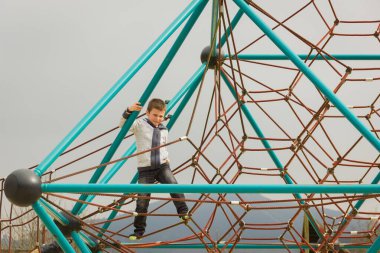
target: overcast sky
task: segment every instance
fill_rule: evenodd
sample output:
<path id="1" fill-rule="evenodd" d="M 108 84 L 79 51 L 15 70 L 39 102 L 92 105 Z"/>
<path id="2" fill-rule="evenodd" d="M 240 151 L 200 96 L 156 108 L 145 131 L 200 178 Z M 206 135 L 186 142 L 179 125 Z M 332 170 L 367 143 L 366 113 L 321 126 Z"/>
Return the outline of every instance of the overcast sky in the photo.
<path id="1" fill-rule="evenodd" d="M 29 167 L 42 161 L 117 80 L 185 7 L 190 1 L 167 0 L 159 1 L 140 0 L 128 1 L 123 0 L 113 1 L 81 0 L 77 1 L 25 0 L 0 0 L 0 150 L 1 170 L 0 177 L 5 177 L 14 170 Z M 184 48 L 174 62 L 175 69 L 163 78 L 164 85 L 153 95 L 171 98 L 179 88 L 171 89 L 171 85 L 180 79 L 182 84 L 198 68 L 200 51 L 210 42 L 210 3 L 205 11 L 186 42 Z M 127 105 L 135 100 L 150 79 L 168 46 L 164 46 L 152 61 L 144 67 L 144 72 L 135 76 L 131 82 L 132 90 L 122 93 L 104 110 L 104 115 L 83 139 L 116 126 L 121 112 Z M 379 19 L 380 2 L 376 0 L 370 1 L 333 1 L 343 19 Z M 270 6 L 276 16 L 285 17 L 306 1 L 302 1 L 295 6 L 289 5 L 294 1 L 260 1 L 263 5 Z M 379 53 L 379 45 L 369 41 L 369 45 L 362 45 L 356 53 Z M 355 45 L 343 43 L 335 44 L 330 53 L 344 53 Z M 296 22 L 300 30 L 308 24 L 320 25 L 319 21 L 306 16 Z M 306 33 L 314 43 L 320 37 L 320 33 L 312 30 Z M 253 24 L 244 18 L 241 23 L 249 29 Z M 293 49 L 300 53 L 308 53 L 294 43 Z M 263 52 L 269 53 L 273 46 L 263 46 Z"/>

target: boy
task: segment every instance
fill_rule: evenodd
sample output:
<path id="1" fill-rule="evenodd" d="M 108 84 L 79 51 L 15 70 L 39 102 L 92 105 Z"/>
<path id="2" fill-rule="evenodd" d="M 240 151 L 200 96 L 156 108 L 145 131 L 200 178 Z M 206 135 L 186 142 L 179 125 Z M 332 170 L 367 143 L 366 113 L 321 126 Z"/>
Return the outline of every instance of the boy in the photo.
<path id="1" fill-rule="evenodd" d="M 168 131 L 166 127 L 161 124 L 164 120 L 166 105 L 163 100 L 155 98 L 149 101 L 146 114 L 147 118 L 136 120 L 129 130 L 135 135 L 136 140 L 137 152 L 141 152 L 147 150 L 166 144 L 168 140 Z M 168 154 L 166 147 L 162 147 L 142 154 L 137 156 L 139 177 L 138 184 L 152 184 L 156 181 L 165 184 L 178 184 L 170 168 Z M 137 196 L 148 197 L 146 200 L 138 197 L 135 212 L 139 215 L 135 216 L 134 223 L 135 228 L 134 233 L 129 236 L 130 240 L 140 239 L 145 232 L 147 216 L 142 214 L 146 214 L 148 210 L 150 193 L 141 193 Z M 188 211 L 188 207 L 184 201 L 173 201 L 179 215 L 182 220 L 189 220 Z M 126 120 L 133 111 L 139 111 L 143 108 L 138 101 L 128 108 L 124 113 L 120 123 L 120 128 L 124 124 Z M 184 194 L 171 193 L 171 198 L 185 198 Z"/>

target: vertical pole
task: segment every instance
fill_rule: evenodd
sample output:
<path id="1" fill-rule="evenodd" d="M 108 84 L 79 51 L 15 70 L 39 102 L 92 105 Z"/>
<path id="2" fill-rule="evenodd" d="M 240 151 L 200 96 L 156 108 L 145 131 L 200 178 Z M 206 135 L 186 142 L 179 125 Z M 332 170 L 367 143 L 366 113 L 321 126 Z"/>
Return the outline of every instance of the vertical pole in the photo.
<path id="1" fill-rule="evenodd" d="M 213 36 L 215 33 L 216 28 L 217 26 L 217 22 L 219 14 L 219 0 L 213 0 L 212 8 L 211 27 L 210 45 L 210 48 L 214 48 L 214 51 L 216 47 L 213 47 L 212 42 L 213 44 Z M 216 51 L 212 52 L 215 53 L 215 52 Z"/>
<path id="2" fill-rule="evenodd" d="M 97 103 L 70 132 L 56 147 L 39 165 L 35 170 L 35 173 L 40 176 L 46 171 L 49 167 L 61 154 L 79 135 L 88 125 L 104 108 L 114 97 L 130 80 L 152 56 L 165 42 L 188 17 L 204 0 L 193 0 L 184 10 L 154 42 L 127 71 L 101 99 Z"/>
<path id="3" fill-rule="evenodd" d="M 62 233 L 52 219 L 38 201 L 32 205 L 34 210 L 36 213 L 41 219 L 47 228 L 55 238 L 60 247 L 62 248 L 65 253 L 75 253 L 75 251 Z"/>
<path id="4" fill-rule="evenodd" d="M 155 88 L 181 46 L 198 18 L 202 12 L 207 3 L 207 0 L 199 0 L 200 5 L 197 5 L 193 13 L 186 24 L 166 56 L 161 64 L 139 100 L 142 106 L 144 105 Z M 129 130 L 136 118 L 137 118 L 138 112 L 133 112 L 123 126 L 109 149 L 100 164 L 108 163 L 116 151 L 124 137 Z M 103 167 L 98 168 L 90 179 L 90 183 L 96 183 L 106 167 L 105 166 L 101 166 Z M 77 201 L 72 211 L 73 214 L 77 214 L 83 204 Z M 79 199 L 82 200 L 86 199 L 86 195 L 81 195 Z"/>
<path id="5" fill-rule="evenodd" d="M 380 140 L 357 118 L 339 98 L 335 95 L 333 91 L 327 87 L 301 59 L 283 42 L 269 26 L 262 21 L 262 20 L 244 0 L 233 0 L 245 13 L 272 41 L 299 69 L 315 86 L 319 90 L 323 93 L 326 98 L 341 112 L 362 135 L 380 152 Z"/>

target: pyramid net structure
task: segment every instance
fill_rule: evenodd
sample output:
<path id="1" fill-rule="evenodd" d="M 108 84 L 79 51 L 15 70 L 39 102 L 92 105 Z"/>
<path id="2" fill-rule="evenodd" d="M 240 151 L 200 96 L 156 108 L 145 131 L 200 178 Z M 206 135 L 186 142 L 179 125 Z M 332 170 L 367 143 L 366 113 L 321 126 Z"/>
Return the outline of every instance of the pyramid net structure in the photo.
<path id="1" fill-rule="evenodd" d="M 203 10 L 206 1 L 199 1 L 188 22 L 200 15 L 213 15 L 209 50 L 204 50 L 201 67 L 188 80 L 182 97 L 168 98 L 168 125 L 171 140 L 167 145 L 170 155 L 172 171 L 180 184 L 205 185 L 342 185 L 378 184 L 379 179 L 379 149 L 342 112 L 339 104 L 333 101 L 297 66 L 244 13 L 244 9 L 232 1 L 211 1 Z M 185 193 L 190 219 L 184 221 L 179 218 L 168 194 L 154 192 L 149 198 L 151 203 L 148 214 L 136 214 L 134 210 L 138 196 L 134 193 L 89 193 L 85 189 L 73 193 L 53 192 L 43 193 L 39 200 L 75 248 L 81 240 L 91 252 L 133 252 L 137 249 L 154 248 L 190 248 L 210 252 L 231 252 L 235 250 L 270 249 L 282 252 L 338 252 L 369 248 L 378 241 L 380 221 L 379 193 L 282 193 L 270 194 L 226 193 Z M 366 19 L 364 7 L 361 20 L 348 18 L 333 1 L 305 1 L 289 7 L 286 17 L 269 4 L 250 0 L 245 2 L 283 41 L 297 52 L 299 58 L 326 86 L 378 142 L 380 127 L 380 64 L 374 51 L 365 51 L 372 47 L 379 52 L 380 20 Z M 136 183 L 136 154 L 133 148 L 133 134 L 121 134 L 115 118 L 115 126 L 78 143 L 71 143 L 41 176 L 43 184 L 73 184 L 90 182 L 95 184 Z M 21 208 L 14 205 L 6 205 L 7 200 L 2 193 L 2 214 L 1 227 L 2 249 L 14 250 L 18 248 L 46 252 L 47 245 L 54 245 L 52 236 L 32 207 Z M 136 215 L 148 215 L 147 232 L 140 241 L 130 242 L 127 237 L 133 229 L 133 220 Z M 120 141 L 112 158 L 98 162 L 114 145 L 118 136 Z M 78 223 L 73 229 L 66 225 L 61 216 Z M 70 234 L 72 230 L 79 234 L 79 240 Z M 130 104 L 139 98 L 126 98 Z M 179 71 L 172 66 L 166 71 Z M 38 170 L 38 164 L 28 169 Z"/>

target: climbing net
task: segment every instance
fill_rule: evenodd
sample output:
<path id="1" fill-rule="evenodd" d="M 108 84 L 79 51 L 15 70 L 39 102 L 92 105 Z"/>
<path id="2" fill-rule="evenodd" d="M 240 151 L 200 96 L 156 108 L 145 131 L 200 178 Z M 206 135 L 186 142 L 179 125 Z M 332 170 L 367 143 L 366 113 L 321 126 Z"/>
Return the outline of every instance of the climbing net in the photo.
<path id="1" fill-rule="evenodd" d="M 372 51 L 368 53 L 362 45 L 379 48 L 380 20 L 354 20 L 346 18 L 332 1 L 307 1 L 288 8 L 293 12 L 286 16 L 274 15 L 277 11 L 255 1 L 235 1 L 240 9 L 230 8 L 234 3 L 224 0 L 213 3 L 212 46 L 202 53 L 203 65 L 189 81 L 185 95 L 179 99 L 175 97 L 168 101 L 168 113 L 174 113 L 167 119 L 172 141 L 166 144 L 170 153 L 172 169 L 180 184 L 223 185 L 239 184 L 260 185 L 264 184 L 279 185 L 343 185 L 377 184 L 379 180 L 380 155 L 365 132 L 378 141 L 380 128 L 379 60 Z M 188 193 L 185 199 L 189 206 L 189 220 L 181 221 L 167 194 L 151 194 L 148 214 L 138 214 L 134 212 L 138 195 L 131 193 L 89 193 L 84 189 L 73 193 L 48 192 L 42 195 L 40 201 L 54 219 L 65 236 L 77 244 L 78 240 L 70 233 L 77 230 L 82 240 L 92 252 L 133 252 L 138 248 L 200 248 L 209 252 L 230 252 L 238 248 L 264 248 L 283 251 L 338 252 L 352 248 L 369 248 L 377 241 L 380 226 L 379 193 L 290 193 L 267 195 L 228 193 Z M 134 153 L 132 135 L 128 134 L 120 140 L 119 150 L 129 148 L 126 153 L 116 153 L 117 159 L 103 160 L 101 164 L 93 164 L 94 157 L 104 156 L 114 145 L 116 136 L 120 136 L 120 127 L 113 128 L 65 150 L 42 178 L 44 184 L 73 184 L 86 182 L 97 173 L 106 175 L 94 181 L 105 184 L 116 182 L 135 183 L 135 157 L 140 153 Z M 8 214 L 1 221 L 1 248 L 11 251 L 18 247 L 45 252 L 56 245 L 40 219 L 31 208 L 7 207 L 2 193 L 2 214 Z M 317 86 L 299 66 L 295 66 L 271 41 L 270 33 L 260 31 L 252 22 L 252 31 L 238 26 L 238 22 L 251 22 L 248 15 L 244 17 L 245 5 L 259 15 L 269 26 L 271 31 L 287 38 L 285 42 L 304 54 L 298 55 L 305 66 L 320 78 L 333 95 L 327 95 L 321 87 Z M 136 215 L 148 215 L 147 232 L 141 240 L 133 244 L 127 240 L 133 228 L 133 220 Z M 337 54 L 336 48 L 343 40 L 348 46 L 349 55 Z M 358 130 L 359 126 L 349 118 L 355 117 L 366 130 Z M 202 2 L 189 19 L 202 12 Z M 349 108 L 349 115 L 342 112 L 342 105 Z M 311 15 L 315 23 L 306 22 Z M 299 22 L 304 22 L 304 29 L 300 29 Z M 33 244 L 21 244 L 31 239 Z M 179 115 L 180 123 L 173 124 Z M 338 96 L 342 101 L 331 100 Z M 37 165 L 28 169 L 36 170 Z"/>

